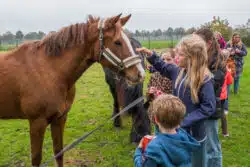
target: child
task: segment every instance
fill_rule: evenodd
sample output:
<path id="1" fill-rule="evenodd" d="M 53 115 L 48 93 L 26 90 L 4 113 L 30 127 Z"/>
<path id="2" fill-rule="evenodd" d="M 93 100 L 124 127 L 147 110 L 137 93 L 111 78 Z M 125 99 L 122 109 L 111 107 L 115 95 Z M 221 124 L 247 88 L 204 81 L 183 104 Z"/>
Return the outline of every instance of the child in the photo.
<path id="1" fill-rule="evenodd" d="M 143 139 L 136 150 L 134 157 L 134 161 L 135 167 L 155 167 L 159 166 L 166 167 L 171 167 L 175 166 L 184 167 L 191 167 L 191 153 L 199 148 L 199 143 L 182 129 L 178 128 L 184 117 L 186 108 L 182 102 L 179 98 L 172 95 L 161 95 L 154 100 L 150 106 L 149 112 L 152 116 L 152 118 L 159 129 L 159 131 L 154 139 L 149 143 L 144 151 L 142 149 L 142 145 Z"/>
<path id="2" fill-rule="evenodd" d="M 156 72 L 151 75 L 148 86 L 148 93 L 150 93 L 153 87 L 156 90 L 163 92 L 161 93 L 172 94 L 172 84 L 171 80 L 166 77 L 162 76 L 159 72 Z M 174 63 L 175 53 L 174 54 L 173 49 L 170 49 L 166 51 L 166 52 L 162 54 L 161 58 L 167 63 Z"/>
<path id="3" fill-rule="evenodd" d="M 147 110 L 149 106 L 149 103 L 158 96 L 162 94 L 172 94 L 173 90 L 172 86 L 172 82 L 169 78 L 162 76 L 159 72 L 155 71 L 150 77 L 149 84 L 148 82 L 147 100 L 144 104 L 144 108 Z M 169 49 L 164 53 L 162 54 L 161 58 L 167 63 L 175 63 L 175 52 L 173 48 Z M 152 67 L 153 69 L 153 66 Z"/>
<path id="4" fill-rule="evenodd" d="M 221 110 L 222 112 L 221 123 L 222 133 L 224 137 L 228 137 L 229 136 L 227 128 L 227 123 L 226 114 L 224 109 L 225 107 L 225 100 L 228 98 L 228 94 L 227 89 L 228 85 L 232 84 L 233 80 L 233 78 L 231 74 L 231 70 L 228 65 L 227 67 L 227 71 L 225 77 L 224 84 L 223 84 L 221 93 L 220 97 L 222 105 L 220 106 L 222 106 Z M 226 63 L 230 55 L 230 52 L 228 50 L 224 49 L 221 52 L 221 53 L 224 58 L 224 60 Z"/>
<path id="5" fill-rule="evenodd" d="M 226 46 L 226 42 L 223 37 L 221 33 L 217 31 L 216 30 L 215 35 L 216 39 L 218 43 L 219 44 L 221 49 L 224 49 Z"/>
<path id="6" fill-rule="evenodd" d="M 201 147 L 198 151 L 193 154 L 192 159 L 192 165 L 195 167 L 201 167 L 206 166 L 207 157 L 205 152 L 206 150 L 205 144 L 207 139 L 205 122 L 211 115 L 215 113 L 215 109 L 216 105 L 212 76 L 208 68 L 208 57 L 207 53 L 206 44 L 198 35 L 194 34 L 189 36 L 182 39 L 178 46 L 178 67 L 174 64 L 164 62 L 156 53 L 149 50 L 145 48 L 138 48 L 137 51 L 147 54 L 147 59 L 154 67 L 157 70 L 161 73 L 161 75 L 165 76 L 172 80 L 173 84 L 173 94 L 181 99 L 185 105 L 187 109 L 187 113 L 184 119 L 181 124 L 182 129 L 183 128 L 197 140 L 201 143 Z"/>

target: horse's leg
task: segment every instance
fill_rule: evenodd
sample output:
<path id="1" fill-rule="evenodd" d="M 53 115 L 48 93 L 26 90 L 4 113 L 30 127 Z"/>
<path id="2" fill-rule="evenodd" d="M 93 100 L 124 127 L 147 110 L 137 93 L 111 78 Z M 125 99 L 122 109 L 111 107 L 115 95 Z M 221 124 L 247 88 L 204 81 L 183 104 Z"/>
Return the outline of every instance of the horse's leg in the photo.
<path id="1" fill-rule="evenodd" d="M 30 134 L 31 148 L 32 166 L 36 166 L 38 167 L 40 165 L 42 157 L 42 148 L 44 136 L 45 131 L 48 124 L 47 120 L 44 118 L 39 118 L 37 119 L 31 119 L 29 120 L 30 128 Z"/>
<path id="2" fill-rule="evenodd" d="M 67 121 L 67 114 L 70 110 L 71 106 L 72 106 L 75 95 L 75 84 L 68 92 L 66 100 L 66 104 L 65 108 L 64 115 L 59 118 L 54 118 L 51 123 L 51 132 L 53 143 L 54 155 L 55 155 L 60 152 L 63 148 L 63 135 L 66 119 Z M 63 165 L 63 155 L 56 159 L 58 167 L 62 167 Z"/>
<path id="3" fill-rule="evenodd" d="M 113 116 L 119 113 L 119 106 L 117 94 L 119 92 L 116 92 L 116 88 L 114 88 L 110 87 L 110 90 L 113 97 L 114 102 L 113 105 L 113 112 L 112 116 Z M 117 128 L 121 127 L 121 121 L 120 116 L 119 116 L 115 118 L 113 123 L 114 127 L 118 127 Z"/>
<path id="4" fill-rule="evenodd" d="M 143 102 L 141 102 L 131 109 L 132 119 L 132 127 L 130 135 L 130 139 L 132 143 L 133 142 L 138 143 L 141 139 L 144 136 L 151 133 L 151 128 L 150 121 L 148 116 L 147 109 L 144 108 Z M 137 85 L 134 90 L 135 96 L 134 94 L 134 99 L 138 98 L 142 96 L 142 91 L 143 85 L 141 84 L 142 85 Z"/>
<path id="5" fill-rule="evenodd" d="M 144 108 L 143 105 L 144 104 L 138 104 L 137 106 L 132 109 L 132 126 L 131 130 L 130 137 L 131 142 L 136 143 L 138 143 L 141 139 L 142 137 L 151 133 L 151 128 L 150 121 L 148 117 L 147 113 Z"/>
<path id="6" fill-rule="evenodd" d="M 67 115 L 65 115 L 62 117 L 57 119 L 56 117 L 53 121 L 52 119 L 51 126 L 51 133 L 53 141 L 53 143 L 54 155 L 55 155 L 60 152 L 63 148 L 63 136 L 64 128 L 67 117 Z M 63 155 L 61 156 L 56 159 L 58 167 L 63 167 Z"/>

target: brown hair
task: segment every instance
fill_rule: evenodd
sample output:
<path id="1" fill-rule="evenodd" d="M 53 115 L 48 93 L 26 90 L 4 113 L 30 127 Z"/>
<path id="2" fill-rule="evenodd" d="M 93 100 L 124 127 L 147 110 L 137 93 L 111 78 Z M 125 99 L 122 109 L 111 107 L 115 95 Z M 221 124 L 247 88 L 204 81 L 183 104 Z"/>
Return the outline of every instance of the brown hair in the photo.
<path id="1" fill-rule="evenodd" d="M 220 49 L 220 47 L 218 43 L 212 30 L 208 28 L 202 28 L 198 30 L 194 33 L 198 35 L 207 43 L 210 41 L 212 41 L 211 47 L 207 50 L 208 56 L 208 65 L 214 69 L 216 72 L 217 70 L 221 60 Z M 216 55 L 216 59 L 215 64 L 210 64 L 214 62 L 213 61 L 215 55 Z"/>
<path id="2" fill-rule="evenodd" d="M 149 110 L 150 115 L 151 113 L 151 118 L 152 120 L 155 116 L 156 117 L 160 124 L 162 126 L 165 128 L 174 128 L 178 126 L 184 118 L 186 110 L 186 107 L 178 97 L 171 95 L 161 95 L 155 99 L 151 104 Z"/>

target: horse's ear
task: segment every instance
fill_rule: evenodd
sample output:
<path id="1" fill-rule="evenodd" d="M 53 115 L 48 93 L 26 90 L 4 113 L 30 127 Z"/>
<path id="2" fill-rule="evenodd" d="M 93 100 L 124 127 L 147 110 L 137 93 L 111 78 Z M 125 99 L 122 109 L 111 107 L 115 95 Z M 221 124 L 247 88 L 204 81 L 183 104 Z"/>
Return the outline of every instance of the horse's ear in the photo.
<path id="1" fill-rule="evenodd" d="M 124 26 L 130 18 L 131 16 L 131 14 L 130 14 L 127 16 L 123 17 L 120 19 L 122 27 L 123 26 Z"/>
<path id="2" fill-rule="evenodd" d="M 109 27 L 113 26 L 117 23 L 120 18 L 122 14 L 122 13 L 118 15 L 113 17 L 109 18 L 107 21 L 109 25 Z"/>
<path id="3" fill-rule="evenodd" d="M 89 15 L 88 18 L 88 22 L 90 23 L 94 23 L 94 17 L 91 15 Z"/>

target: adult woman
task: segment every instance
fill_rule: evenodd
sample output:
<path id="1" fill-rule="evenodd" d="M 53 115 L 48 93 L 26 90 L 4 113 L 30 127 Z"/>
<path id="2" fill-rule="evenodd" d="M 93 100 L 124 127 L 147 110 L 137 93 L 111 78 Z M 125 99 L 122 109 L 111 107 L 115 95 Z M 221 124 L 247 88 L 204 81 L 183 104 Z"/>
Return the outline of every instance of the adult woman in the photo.
<path id="1" fill-rule="evenodd" d="M 232 37 L 231 42 L 230 40 L 226 46 L 226 49 L 229 49 L 231 51 L 231 55 L 233 58 L 235 62 L 236 68 L 236 75 L 234 77 L 234 94 L 237 94 L 239 89 L 239 85 L 241 74 L 242 76 L 244 61 L 244 56 L 248 55 L 247 54 L 247 50 L 246 47 L 242 42 L 240 38 L 240 34 L 238 33 L 234 33 Z"/>

